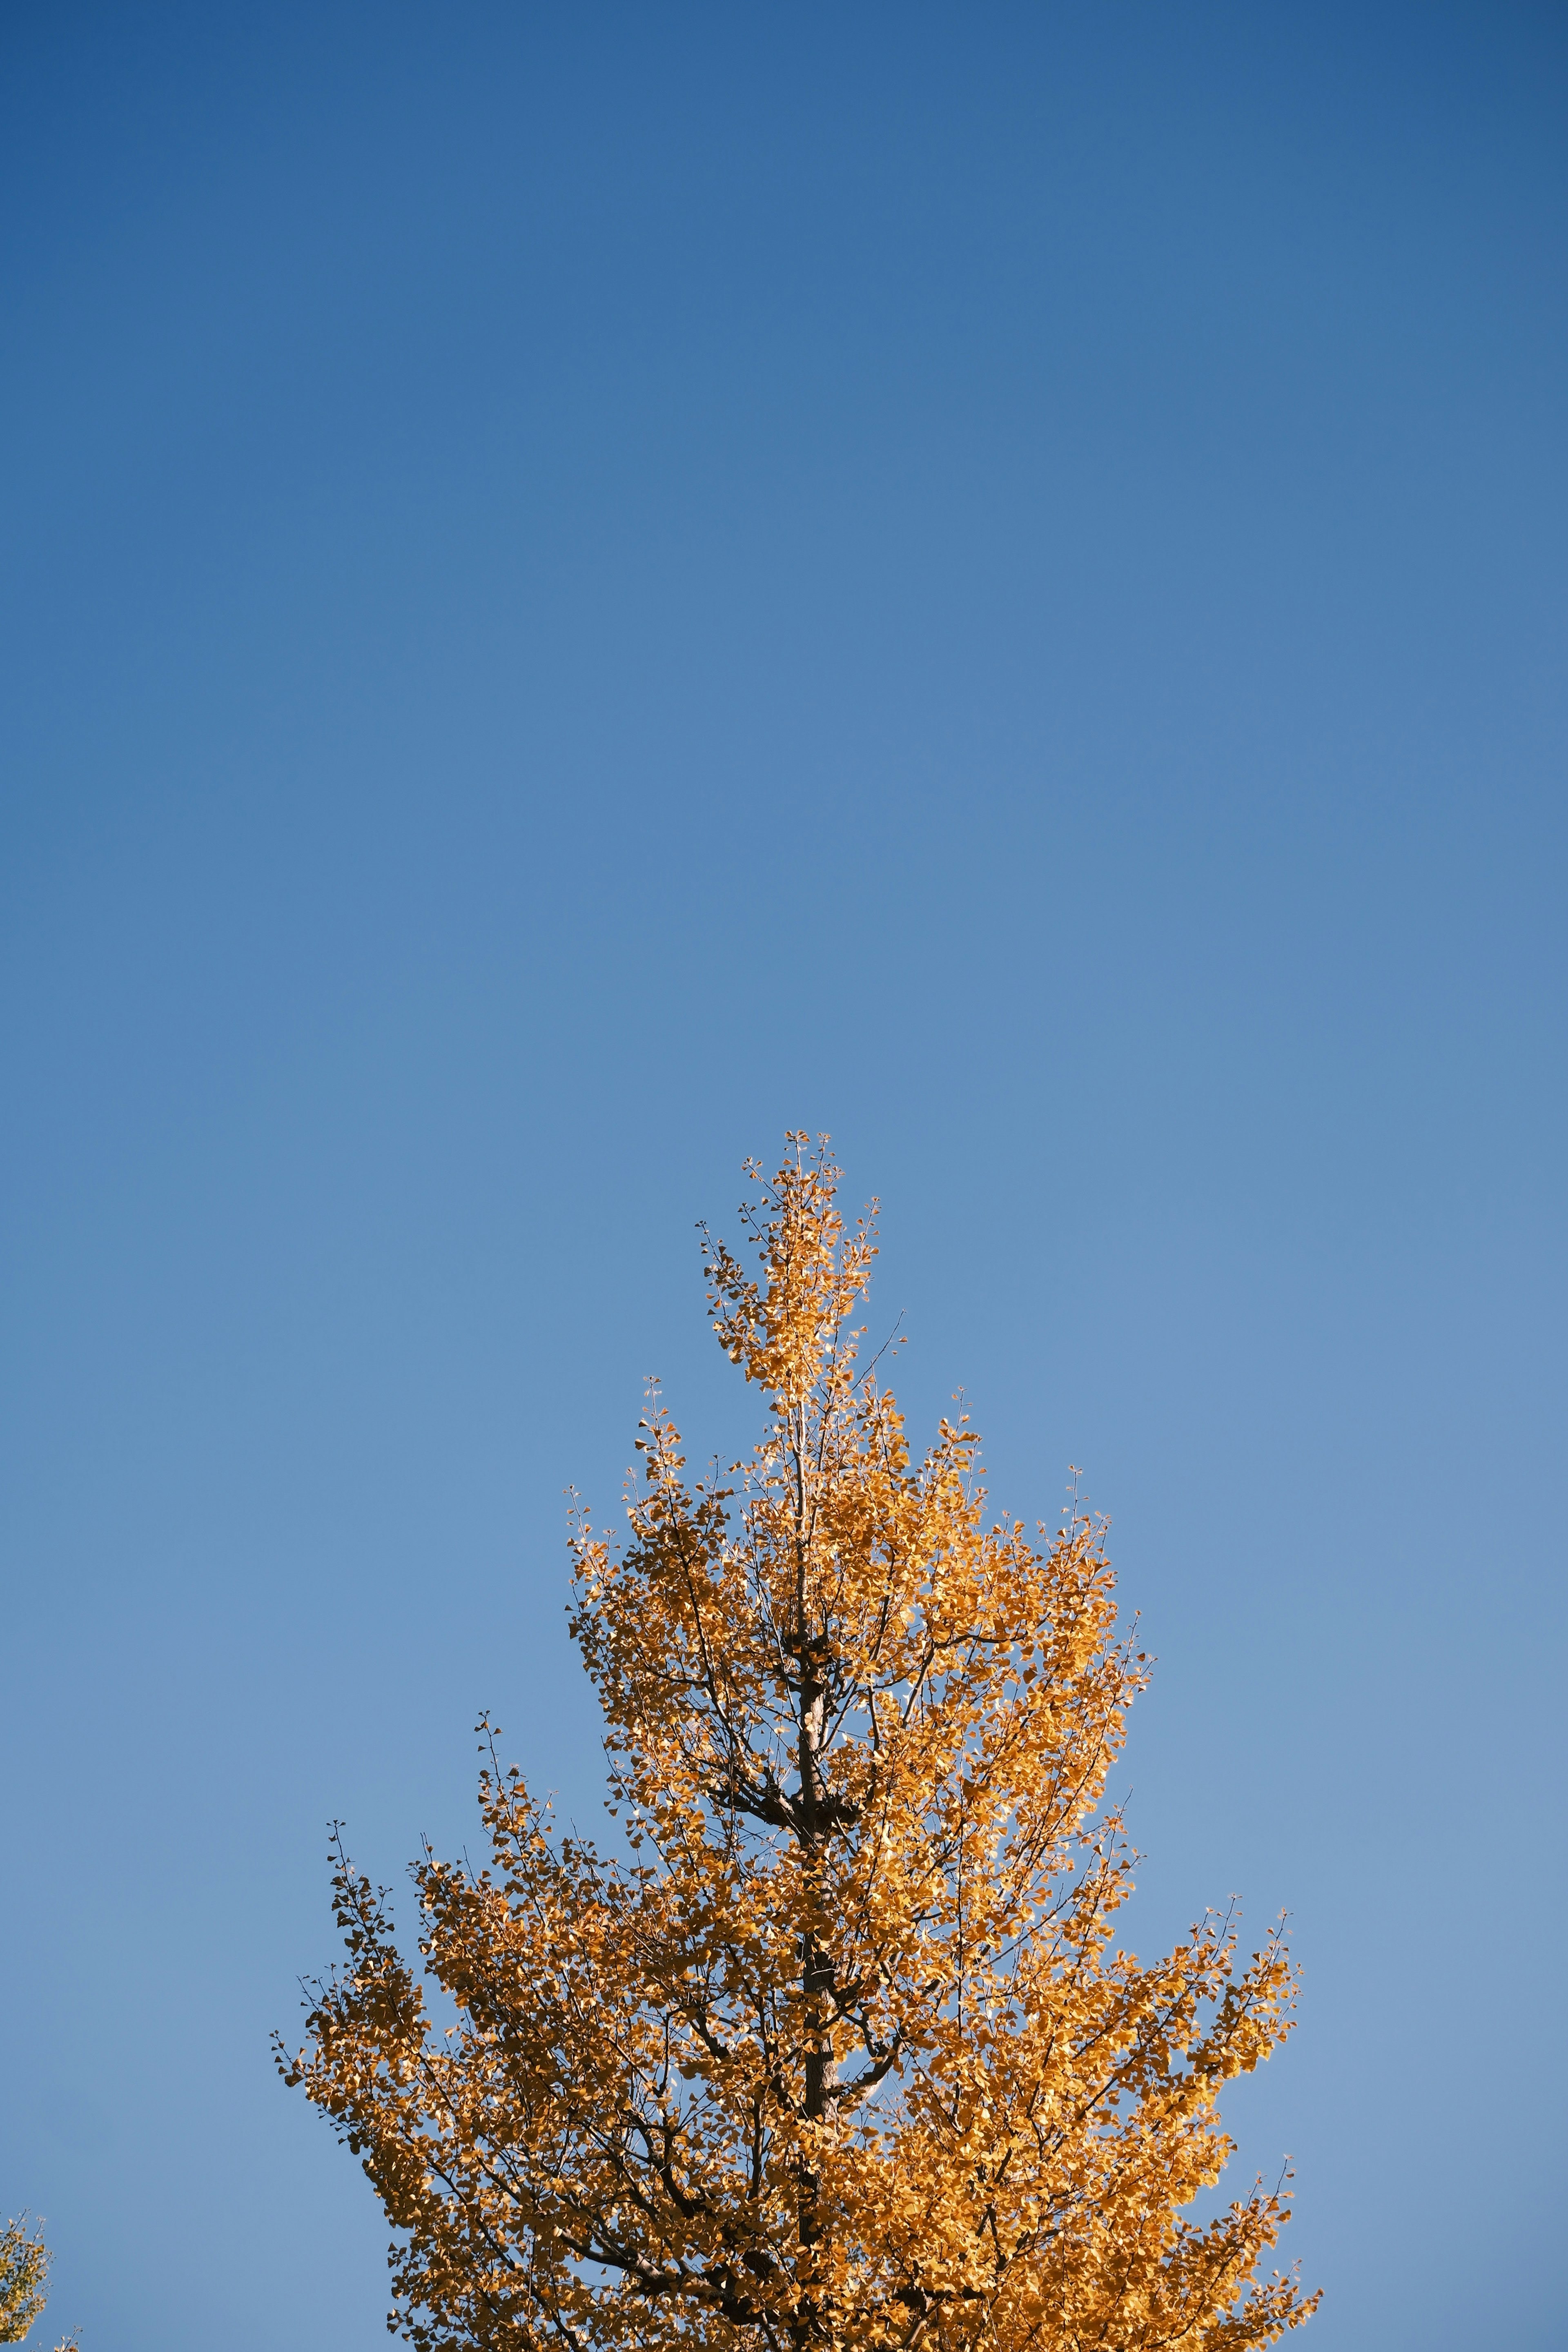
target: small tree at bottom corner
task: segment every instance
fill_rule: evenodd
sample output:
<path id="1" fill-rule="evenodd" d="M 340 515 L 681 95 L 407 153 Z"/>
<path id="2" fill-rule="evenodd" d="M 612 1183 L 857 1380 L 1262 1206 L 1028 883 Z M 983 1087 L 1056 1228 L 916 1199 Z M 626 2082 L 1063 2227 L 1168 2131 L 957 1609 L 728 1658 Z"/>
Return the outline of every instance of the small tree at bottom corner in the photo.
<path id="1" fill-rule="evenodd" d="M 0 2345 L 22 2343 L 46 2307 L 46 2289 L 51 2257 L 43 2238 L 41 2222 L 29 2227 L 28 2216 L 25 2213 L 0 2227 Z M 74 2333 L 57 2347 L 55 2352 L 75 2352 L 77 2339 Z"/>
<path id="2" fill-rule="evenodd" d="M 966 2352 L 1260 2347 L 1308 2316 L 1318 2300 L 1263 2264 L 1289 2210 L 1262 2186 L 1201 2222 L 1189 2214 L 1232 2153 L 1216 2110 L 1222 2085 L 1268 2056 L 1288 2032 L 1294 1979 L 1277 1938 L 1243 1962 L 1230 1925 L 1211 1918 L 1152 1965 L 1115 1945 L 1114 1917 L 1131 1887 L 1120 1816 L 1103 1792 L 1147 1661 L 1118 1635 L 1102 1528 L 1074 1508 L 1053 1533 L 987 1517 L 973 1430 L 958 1416 L 914 1459 L 893 1396 L 855 1356 L 875 1229 L 845 1228 L 826 1154 L 795 1136 L 784 1167 L 742 1212 L 760 1263 L 710 1244 L 706 1265 L 717 1337 L 767 1406 L 756 1450 L 730 1474 L 691 1477 L 669 1415 L 649 1406 L 623 1544 L 576 1521 L 574 1633 L 602 1705 L 619 1858 L 563 1833 L 488 1740 L 479 1790 L 490 1858 L 478 1874 L 427 1854 L 416 1868 L 422 1969 L 401 1954 L 381 1895 L 336 1851 L 334 1887 L 348 1964 L 312 1994 L 305 2050 L 279 2060 L 359 2156 L 394 2227 L 395 2329 L 418 2347 L 564 2352 L 811 2352 L 817 2347 Z M 426 2003 L 426 1979 L 448 1998 L 456 2023 L 439 2029 Z"/>

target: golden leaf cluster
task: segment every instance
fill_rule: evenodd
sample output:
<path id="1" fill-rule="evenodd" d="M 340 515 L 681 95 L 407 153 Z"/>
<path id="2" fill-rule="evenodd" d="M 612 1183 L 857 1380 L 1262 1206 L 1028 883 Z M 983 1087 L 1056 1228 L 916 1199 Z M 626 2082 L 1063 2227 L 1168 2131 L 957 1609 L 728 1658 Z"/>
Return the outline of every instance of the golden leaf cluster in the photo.
<path id="1" fill-rule="evenodd" d="M 1045 2352 L 1266 2345 L 1313 2308 L 1290 2278 L 1260 2271 L 1287 2210 L 1262 2188 L 1200 2222 L 1184 2216 L 1231 2152 L 1215 2108 L 1223 2084 L 1265 2059 L 1287 2031 L 1293 1979 L 1277 1940 L 1242 1963 L 1229 1924 L 1209 1918 L 1152 1966 L 1115 1944 L 1130 1861 L 1105 1782 L 1147 1662 L 1118 1635 L 1102 1529 L 1074 1507 L 1054 1535 L 987 1516 L 973 1429 L 955 1416 L 915 1460 L 893 1395 L 856 1358 L 875 1229 L 844 1225 L 831 1162 L 803 1136 L 743 1213 L 759 1263 L 710 1243 L 706 1264 L 717 1336 L 768 1406 L 761 1443 L 729 1476 L 691 1477 L 669 1414 L 649 1405 L 624 1543 L 575 1522 L 574 1633 L 603 1707 L 619 1856 L 563 1834 L 488 1742 L 480 1791 L 490 1859 L 478 1874 L 427 1853 L 416 1869 L 422 1969 L 402 1957 L 384 1901 L 337 1849 L 334 1884 L 348 1965 L 315 1993 L 305 2051 L 282 2063 L 359 2155 L 394 2226 L 395 2326 L 419 2347 L 805 2352 L 811 2347 L 951 2352 Z"/>
<path id="2" fill-rule="evenodd" d="M 22 2343 L 46 2305 L 46 2289 L 51 2259 L 39 2225 L 30 2229 L 26 2212 L 0 2226 L 0 2345 Z M 57 2352 L 76 2352 L 74 2336 L 57 2347 Z"/>

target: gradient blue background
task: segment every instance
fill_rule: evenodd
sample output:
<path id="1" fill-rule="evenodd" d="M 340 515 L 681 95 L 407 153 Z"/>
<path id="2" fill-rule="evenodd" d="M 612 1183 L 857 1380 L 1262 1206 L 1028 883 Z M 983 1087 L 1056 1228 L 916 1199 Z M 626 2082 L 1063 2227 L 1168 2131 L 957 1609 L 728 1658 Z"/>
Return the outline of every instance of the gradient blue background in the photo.
<path id="1" fill-rule="evenodd" d="M 1564 638 L 1568 22 L 1555 6 L 12 6 L 0 27 L 0 238 L 4 242 L 3 2094 L 0 2206 L 47 2215 L 58 2268 L 47 2326 L 83 2327 L 84 2352 L 362 2352 L 384 2340 L 384 2230 L 355 2165 L 268 2069 L 268 2032 L 298 2029 L 297 1977 L 328 1961 L 324 1823 L 344 1815 L 355 1853 L 394 1879 L 424 1832 L 450 1849 L 473 1836 L 471 1723 L 482 1703 L 506 1746 L 590 1822 L 598 1767 L 595 1721 L 563 1635 L 563 1487 L 612 1514 L 653 1370 L 697 1448 L 740 1446 L 752 1426 L 705 1331 L 692 1222 L 731 1223 L 742 1154 L 773 1154 L 787 1125 L 833 1131 L 853 1195 L 886 1202 L 877 1334 L 904 1314 L 897 1378 L 921 1427 L 962 1384 L 999 1503 L 1054 1515 L 1070 1461 L 1113 1521 L 1113 1550 L 1159 1665 L 1126 1769 L 1147 1946 L 1234 1889 L 1260 1934 L 1283 1905 L 1307 1975 L 1303 2022 L 1231 2109 L 1241 2175 L 1296 2161 L 1300 2215 L 1283 2251 L 1327 2289 L 1318 2352 L 1525 2352 L 1563 2344 Z"/>

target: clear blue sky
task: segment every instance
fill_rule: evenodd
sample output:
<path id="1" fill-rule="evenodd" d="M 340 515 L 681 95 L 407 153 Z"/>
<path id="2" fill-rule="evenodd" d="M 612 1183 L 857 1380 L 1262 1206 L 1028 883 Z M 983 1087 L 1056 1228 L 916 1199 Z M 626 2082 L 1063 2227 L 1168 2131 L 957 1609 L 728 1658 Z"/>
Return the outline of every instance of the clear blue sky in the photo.
<path id="1" fill-rule="evenodd" d="M 496 1709 L 510 1755 L 591 1821 L 598 1735 L 563 1635 L 563 1486 L 613 1513 L 648 1370 L 701 1451 L 746 1439 L 746 1402 L 703 1328 L 693 1220 L 730 1217 L 742 1155 L 830 1129 L 854 1194 L 887 1204 L 874 1316 L 911 1334 L 898 1381 L 919 1426 L 963 1386 L 1004 1506 L 1050 1516 L 1079 1463 L 1160 1666 L 1127 1759 L 1146 1946 L 1236 1890 L 1256 1931 L 1288 1905 L 1307 1986 L 1298 2038 L 1232 2105 L 1242 2178 L 1295 2158 L 1300 2214 L 1285 2247 L 1327 2291 L 1317 2352 L 1561 2347 L 1563 2061 L 1565 318 L 1568 20 L 1557 6 L 26 6 L 0 25 L 4 1107 L 0 1474 L 5 1828 L 0 2210 L 41 2210 L 59 2254 L 50 2317 L 101 2352 L 366 2352 L 383 2341 L 384 2230 L 353 2163 L 268 2069 L 268 2029 L 298 2029 L 297 1977 L 331 1960 L 324 1823 L 390 1880 L 417 1844 L 472 1839 L 475 1710 Z"/>

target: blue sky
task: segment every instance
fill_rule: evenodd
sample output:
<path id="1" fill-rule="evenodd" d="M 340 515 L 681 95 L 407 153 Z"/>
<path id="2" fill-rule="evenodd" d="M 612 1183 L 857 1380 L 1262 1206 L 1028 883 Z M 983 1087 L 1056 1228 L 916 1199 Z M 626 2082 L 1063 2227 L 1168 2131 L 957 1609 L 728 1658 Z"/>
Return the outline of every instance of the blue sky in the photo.
<path id="1" fill-rule="evenodd" d="M 1319 2352 L 1561 2346 L 1564 1265 L 1565 23 L 1553 7 L 347 7 L 8 9 L 1 27 L 0 962 L 5 1001 L 0 1444 L 6 1813 L 0 2208 L 42 2210 L 58 2257 L 49 2322 L 82 2326 L 85 2352 L 365 2352 L 384 2339 L 384 2229 L 353 2163 L 268 2069 L 268 2032 L 297 2027 L 298 1979 L 331 1960 L 324 1824 L 390 1881 L 418 1843 L 471 1841 L 475 1712 L 492 1707 L 528 1774 L 591 1820 L 598 1734 L 563 1634 L 565 1486 L 613 1514 L 648 1371 L 700 1452 L 748 1442 L 747 1402 L 703 1327 L 693 1221 L 732 1222 L 741 1160 L 797 1126 L 832 1130 L 852 1194 L 886 1203 L 873 1323 L 910 1334 L 897 1380 L 918 1430 L 964 1389 L 1001 1507 L 1051 1517 L 1078 1463 L 1159 1666 L 1126 1761 L 1148 1944 L 1236 1890 L 1257 1933 L 1288 1906 L 1307 1984 L 1297 2039 L 1231 2105 L 1241 2180 L 1294 2157 L 1300 2212 L 1285 2248 L 1326 2291 Z"/>

